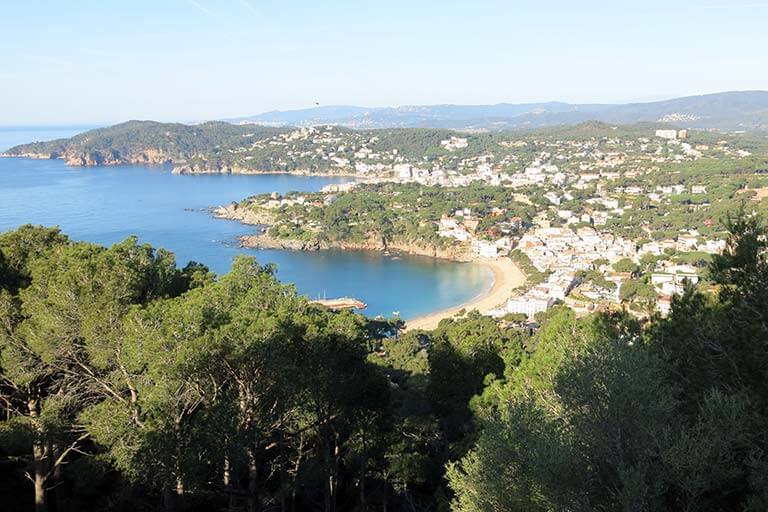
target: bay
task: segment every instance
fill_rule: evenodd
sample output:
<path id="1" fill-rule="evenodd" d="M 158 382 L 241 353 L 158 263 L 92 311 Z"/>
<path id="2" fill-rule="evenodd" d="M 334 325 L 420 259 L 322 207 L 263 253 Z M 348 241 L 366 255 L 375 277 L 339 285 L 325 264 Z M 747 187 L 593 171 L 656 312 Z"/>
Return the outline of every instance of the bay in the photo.
<path id="1" fill-rule="evenodd" d="M 347 181 L 343 178 L 278 175 L 243 176 L 239 175 L 173 175 L 167 166 L 125 166 L 90 168 L 69 168 L 62 161 L 0 158 L 0 231 L 11 230 L 24 223 L 56 225 L 73 238 L 108 245 L 135 234 L 143 242 L 174 251 L 180 266 L 191 260 L 202 262 L 219 274 L 227 272 L 236 254 L 251 254 L 261 263 L 274 263 L 280 280 L 295 284 L 299 292 L 314 298 L 351 296 L 368 303 L 365 314 L 391 316 L 397 311 L 405 319 L 464 303 L 490 287 L 493 277 L 489 269 L 475 264 L 449 262 L 426 257 L 385 255 L 375 252 L 353 251 L 323 251 L 310 253 L 274 250 L 252 250 L 238 247 L 237 236 L 253 233 L 254 228 L 237 222 L 213 218 L 206 208 L 229 203 L 257 193 L 319 190 L 325 184 Z M 75 129 L 48 129 L 26 130 L 21 141 L 17 132 L 0 129 L 0 149 L 23 141 L 70 136 Z"/>

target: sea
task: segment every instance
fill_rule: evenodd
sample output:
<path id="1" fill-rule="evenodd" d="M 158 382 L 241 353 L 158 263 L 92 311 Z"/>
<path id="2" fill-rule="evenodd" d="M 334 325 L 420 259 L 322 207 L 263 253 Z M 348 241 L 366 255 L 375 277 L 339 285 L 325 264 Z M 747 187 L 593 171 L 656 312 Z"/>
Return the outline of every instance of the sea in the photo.
<path id="1" fill-rule="evenodd" d="M 179 267 L 192 260 L 203 263 L 218 274 L 225 274 L 237 254 L 252 255 L 260 264 L 275 263 L 280 281 L 294 284 L 298 292 L 313 298 L 353 297 L 366 303 L 365 315 L 409 319 L 467 302 L 491 287 L 493 279 L 491 269 L 471 263 L 450 262 L 427 257 L 338 250 L 303 252 L 283 250 L 256 250 L 238 247 L 238 236 L 254 233 L 256 228 L 233 221 L 214 218 L 208 209 L 262 193 L 300 191 L 316 191 L 328 184 L 344 182 L 347 178 L 282 175 L 173 175 L 169 166 L 132 165 L 88 168 L 66 166 L 61 160 L 42 160 L 0 157 L 0 233 L 26 223 L 59 227 L 73 239 L 109 245 L 136 234 L 140 241 L 173 251 Z M 0 127 L 0 153 L 16 144 L 70 137 L 89 128 L 84 126 L 50 127 Z"/>

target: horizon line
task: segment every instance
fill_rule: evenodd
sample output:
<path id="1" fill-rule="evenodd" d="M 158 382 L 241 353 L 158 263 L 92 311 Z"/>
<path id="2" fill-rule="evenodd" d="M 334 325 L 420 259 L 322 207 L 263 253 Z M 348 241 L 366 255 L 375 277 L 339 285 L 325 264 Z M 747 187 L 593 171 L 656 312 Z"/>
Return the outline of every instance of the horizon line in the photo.
<path id="1" fill-rule="evenodd" d="M 458 107 L 475 107 L 509 105 L 531 105 L 556 103 L 570 105 L 620 106 L 625 105 L 658 103 L 672 100 L 735 93 L 768 93 L 768 89 L 746 89 L 742 90 L 726 90 L 691 94 L 662 96 L 656 99 L 643 100 L 639 99 L 611 102 L 572 102 L 553 99 L 537 101 L 526 101 L 518 102 L 506 101 L 491 103 L 444 103 L 422 104 L 406 104 L 383 106 L 365 106 L 341 103 L 303 107 L 266 110 L 255 114 L 226 116 L 219 116 L 182 120 L 167 120 L 157 121 L 165 123 L 196 124 L 212 121 L 224 121 L 232 119 L 239 119 L 250 118 L 268 114 L 293 112 L 327 108 L 357 108 L 375 110 L 426 107 L 453 106 Z M 127 119 L 110 121 L 73 121 L 57 123 L 42 123 L 38 122 L 24 123 L 0 123 L 0 130 L 7 131 L 41 128 L 75 129 L 80 128 L 94 128 L 110 126 L 136 120 L 156 121 L 155 119 L 141 119 L 137 117 Z"/>

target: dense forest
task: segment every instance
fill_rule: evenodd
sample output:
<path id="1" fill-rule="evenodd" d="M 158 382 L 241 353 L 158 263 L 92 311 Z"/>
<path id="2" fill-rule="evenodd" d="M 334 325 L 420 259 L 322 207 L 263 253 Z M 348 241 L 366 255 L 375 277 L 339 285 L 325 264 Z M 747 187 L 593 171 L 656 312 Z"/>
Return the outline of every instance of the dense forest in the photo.
<path id="1" fill-rule="evenodd" d="M 137 162 L 143 159 L 150 163 L 162 163 L 184 161 L 202 153 L 215 155 L 225 148 L 242 145 L 288 131 L 284 129 L 255 126 L 240 126 L 222 122 L 208 122 L 197 125 L 187 125 L 179 123 L 163 123 L 152 121 L 130 121 L 112 126 L 91 130 L 67 139 L 58 139 L 51 141 L 23 144 L 10 149 L 7 154 L 16 155 L 31 154 L 53 158 L 64 158 L 71 165 L 99 165 Z"/>
<path id="2" fill-rule="evenodd" d="M 276 279 L 273 269 L 244 256 L 234 260 L 230 273 L 218 277 L 194 261 L 180 268 L 171 253 L 129 239 L 108 248 L 69 239 L 55 228 L 24 226 L 0 236 L 0 509 L 45 511 L 118 510 L 144 511 L 245 510 L 529 511 L 764 510 L 768 507 L 768 469 L 766 429 L 768 425 L 768 230 L 758 217 L 739 213 L 726 222 L 730 234 L 725 252 L 712 258 L 707 273 L 716 291 L 704 293 L 690 286 L 674 302 L 671 315 L 641 323 L 625 312 L 578 317 L 560 306 L 539 317 L 536 330 L 470 313 L 442 322 L 435 331 L 398 332 L 398 324 L 316 306 Z"/>

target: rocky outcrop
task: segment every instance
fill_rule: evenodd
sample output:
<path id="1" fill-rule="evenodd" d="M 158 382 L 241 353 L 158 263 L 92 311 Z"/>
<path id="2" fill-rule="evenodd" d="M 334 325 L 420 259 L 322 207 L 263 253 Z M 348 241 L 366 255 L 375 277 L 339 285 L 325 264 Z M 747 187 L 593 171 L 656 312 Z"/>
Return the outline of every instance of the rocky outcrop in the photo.
<path id="1" fill-rule="evenodd" d="M 10 152 L 0 155 L 4 157 L 18 157 L 36 159 L 62 159 L 68 166 L 102 166 L 131 164 L 144 165 L 156 165 L 172 163 L 172 157 L 160 150 L 148 149 L 134 154 L 124 155 L 115 150 L 93 151 L 86 152 L 73 149 L 68 149 L 63 152 Z"/>
<path id="2" fill-rule="evenodd" d="M 218 164 L 205 163 L 205 165 L 182 162 L 174 164 L 172 172 L 174 174 L 242 174 L 244 170 L 236 167 Z"/>
<path id="3" fill-rule="evenodd" d="M 276 238 L 265 232 L 259 234 L 240 237 L 241 246 L 258 249 L 274 249 L 308 251 L 315 251 L 332 249 L 345 250 L 357 250 L 400 253 L 414 255 L 425 256 L 456 261 L 471 261 L 471 255 L 467 248 L 458 246 L 445 248 L 439 248 L 429 245 L 388 241 L 378 238 L 372 238 L 361 243 L 345 242 L 330 242 L 318 239 L 302 240 Z"/>
<path id="4" fill-rule="evenodd" d="M 245 224 L 259 226 L 259 234 L 240 236 L 240 244 L 244 247 L 259 249 L 272 249 L 306 251 L 315 251 L 332 249 L 347 250 L 358 250 L 401 253 L 405 254 L 425 256 L 455 261 L 469 261 L 473 259 L 468 246 L 464 245 L 457 245 L 441 248 L 432 245 L 413 242 L 387 240 L 380 237 L 371 237 L 362 242 L 330 241 L 324 240 L 318 237 L 306 240 L 279 238 L 271 236 L 268 232 L 269 226 L 274 223 L 275 218 L 269 210 L 255 209 L 233 202 L 226 206 L 222 206 L 212 209 L 214 216 L 219 218 L 238 221 Z"/>
<path id="5" fill-rule="evenodd" d="M 8 158 L 13 157 L 21 158 L 40 159 L 55 159 L 60 158 L 60 155 L 54 152 L 50 153 L 30 152 L 23 152 L 19 153 L 8 152 L 0 154 L 0 157 Z"/>
<path id="6" fill-rule="evenodd" d="M 114 150 L 83 152 L 75 150 L 68 150 L 61 156 L 67 165 L 74 166 L 102 166 L 132 164 L 165 164 L 173 162 L 171 156 L 162 151 L 153 149 L 147 149 L 141 152 L 124 155 Z"/>
<path id="7" fill-rule="evenodd" d="M 304 251 L 317 251 L 331 248 L 330 245 L 321 242 L 317 239 L 305 240 L 285 239 L 273 237 L 267 233 L 255 235 L 247 235 L 240 238 L 241 246 L 256 249 L 274 249 Z"/>
<path id="8" fill-rule="evenodd" d="M 246 167 L 238 165 L 228 165 L 208 162 L 202 163 L 176 162 L 171 173 L 175 174 L 231 174 L 252 175 L 275 174 L 286 174 L 302 176 L 332 176 L 336 177 L 353 176 L 357 174 L 348 170 L 340 169 L 336 171 L 327 170 L 323 171 L 312 171 L 305 169 L 279 170 L 269 170 Z"/>
<path id="9" fill-rule="evenodd" d="M 272 215 L 265 211 L 258 210 L 254 210 L 250 208 L 240 206 L 237 202 L 233 202 L 228 205 L 215 208 L 212 211 L 215 217 L 223 219 L 238 221 L 245 224 L 265 226 L 273 223 L 274 219 Z"/>

